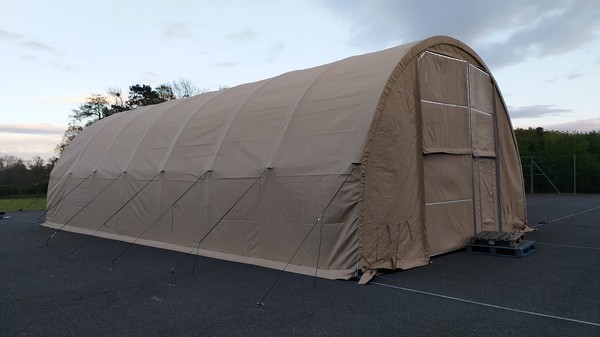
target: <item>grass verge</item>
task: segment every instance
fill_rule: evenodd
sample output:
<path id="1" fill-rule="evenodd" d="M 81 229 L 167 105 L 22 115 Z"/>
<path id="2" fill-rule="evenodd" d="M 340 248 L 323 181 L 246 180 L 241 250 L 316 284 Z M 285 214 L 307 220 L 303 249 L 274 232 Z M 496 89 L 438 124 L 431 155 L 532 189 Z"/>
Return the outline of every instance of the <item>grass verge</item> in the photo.
<path id="1" fill-rule="evenodd" d="M 46 205 L 46 195 L 41 195 L 37 196 L 29 196 L 7 197 L 0 197 L 0 210 L 2 211 L 9 212 L 21 210 L 25 209 L 30 210 L 40 210 L 45 209 Z"/>

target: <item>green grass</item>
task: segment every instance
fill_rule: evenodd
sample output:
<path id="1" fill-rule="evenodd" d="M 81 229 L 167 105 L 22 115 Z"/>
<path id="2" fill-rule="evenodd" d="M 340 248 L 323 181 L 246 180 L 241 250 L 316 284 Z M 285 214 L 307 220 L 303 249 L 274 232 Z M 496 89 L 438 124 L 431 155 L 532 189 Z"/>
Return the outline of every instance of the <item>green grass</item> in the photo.
<path id="1" fill-rule="evenodd" d="M 21 210 L 25 208 L 29 210 L 41 210 L 45 209 L 46 205 L 46 197 L 44 194 L 39 196 L 29 196 L 7 197 L 0 197 L 0 211 L 8 212 Z"/>

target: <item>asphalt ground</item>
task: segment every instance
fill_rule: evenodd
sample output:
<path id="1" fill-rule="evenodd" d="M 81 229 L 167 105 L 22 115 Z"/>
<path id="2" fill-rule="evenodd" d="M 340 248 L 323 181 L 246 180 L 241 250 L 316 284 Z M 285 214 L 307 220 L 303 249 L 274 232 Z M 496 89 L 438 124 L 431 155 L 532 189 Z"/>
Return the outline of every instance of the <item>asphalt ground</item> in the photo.
<path id="1" fill-rule="evenodd" d="M 134 245 L 112 265 L 112 260 L 127 247 L 127 243 L 91 237 L 74 255 L 69 253 L 86 240 L 86 236 L 60 231 L 46 248 L 45 242 L 54 230 L 37 225 L 41 212 L 10 213 L 11 219 L 0 220 L 0 336 L 600 336 L 600 195 L 532 195 L 528 198 L 529 224 L 537 227 L 538 231 L 526 234 L 526 240 L 536 240 L 536 251 L 523 258 L 516 258 L 469 254 L 463 250 L 433 258 L 431 265 L 404 271 L 384 273 L 366 285 L 358 285 L 356 281 L 332 281 L 253 266 L 200 257 L 189 256 L 173 274 L 170 270 L 181 262 L 186 254 Z"/>

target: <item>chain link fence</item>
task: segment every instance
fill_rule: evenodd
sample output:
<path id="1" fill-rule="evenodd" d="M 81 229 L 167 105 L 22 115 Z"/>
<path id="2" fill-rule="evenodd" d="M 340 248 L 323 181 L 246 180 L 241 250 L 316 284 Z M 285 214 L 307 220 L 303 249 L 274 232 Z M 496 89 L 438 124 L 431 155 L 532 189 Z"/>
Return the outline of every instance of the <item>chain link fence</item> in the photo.
<path id="1" fill-rule="evenodd" d="M 600 193 L 600 171 L 598 163 L 592 158 L 586 158 L 585 156 L 569 155 L 563 155 L 559 156 L 522 156 L 521 161 L 525 188 L 527 193 Z"/>

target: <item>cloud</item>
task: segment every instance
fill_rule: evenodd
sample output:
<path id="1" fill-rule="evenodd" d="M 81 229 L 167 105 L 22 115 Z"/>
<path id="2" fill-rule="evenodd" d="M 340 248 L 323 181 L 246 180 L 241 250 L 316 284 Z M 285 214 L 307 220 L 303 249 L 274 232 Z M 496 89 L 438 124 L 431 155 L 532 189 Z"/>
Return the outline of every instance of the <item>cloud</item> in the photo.
<path id="1" fill-rule="evenodd" d="M 33 41 L 24 41 L 20 43 L 20 45 L 28 49 L 35 51 L 39 51 L 56 53 L 58 51 L 53 48 L 45 44 Z"/>
<path id="2" fill-rule="evenodd" d="M 581 77 L 586 75 L 583 73 L 571 73 L 566 76 L 567 79 L 571 80 Z"/>
<path id="3" fill-rule="evenodd" d="M 62 134 L 9 134 L 0 133 L 0 153 L 3 154 L 14 155 L 20 158 L 27 160 L 31 159 L 35 156 L 39 156 L 45 159 L 47 159 L 55 155 L 54 148 L 62 139 Z"/>
<path id="4" fill-rule="evenodd" d="M 227 39 L 237 43 L 247 42 L 256 39 L 259 35 L 258 33 L 253 30 L 249 28 L 245 28 L 245 29 L 236 33 L 233 33 L 226 36 Z"/>
<path id="5" fill-rule="evenodd" d="M 0 124 L 0 133 L 7 134 L 34 135 L 62 135 L 67 127 L 63 126 L 60 126 L 48 124 Z"/>
<path id="6" fill-rule="evenodd" d="M 514 107 L 508 107 L 509 112 L 512 119 L 525 118 L 537 118 L 545 116 L 558 116 L 563 114 L 572 112 L 572 109 L 557 108 L 553 105 L 530 105 L 532 106 Z"/>
<path id="7" fill-rule="evenodd" d="M 20 55 L 20 57 L 22 61 L 23 60 L 27 62 L 38 63 L 38 64 L 47 65 L 57 70 L 62 71 L 74 71 L 76 68 L 71 65 L 55 61 L 46 61 L 42 59 L 41 59 L 37 56 L 29 54 L 24 54 Z"/>
<path id="8" fill-rule="evenodd" d="M 0 153 L 14 155 L 23 159 L 28 160 L 35 156 L 39 156 L 45 159 L 47 159 L 55 155 L 54 148 L 62 139 L 66 126 L 60 126 L 48 124 L 0 124 Z"/>
<path id="9" fill-rule="evenodd" d="M 21 55 L 21 59 L 28 61 L 39 61 L 39 58 L 33 55 L 27 54 L 23 54 L 25 55 Z"/>
<path id="10" fill-rule="evenodd" d="M 216 62 L 211 65 L 215 67 L 226 68 L 231 68 L 236 66 L 241 62 L 237 61 L 231 61 L 227 62 Z"/>
<path id="11" fill-rule="evenodd" d="M 587 132 L 594 131 L 600 131 L 600 118 L 592 119 L 579 120 L 571 122 L 565 123 L 546 126 L 543 128 L 548 130 L 567 131 Z"/>
<path id="12" fill-rule="evenodd" d="M 188 38 L 193 36 L 190 25 L 186 23 L 182 22 L 167 22 L 162 24 L 163 27 L 160 36 L 164 38 Z"/>
<path id="13" fill-rule="evenodd" d="M 74 68 L 72 66 L 58 62 L 52 61 L 48 61 L 47 63 L 54 68 L 58 70 L 65 71 L 72 71 L 76 68 Z"/>
<path id="14" fill-rule="evenodd" d="M 275 60 L 277 55 L 281 53 L 285 48 L 285 47 L 284 43 L 280 42 L 276 42 L 268 47 L 266 50 L 266 57 L 262 60 L 267 63 L 271 63 Z"/>
<path id="15" fill-rule="evenodd" d="M 490 35 L 499 34 L 495 27 L 501 27 L 503 32 L 508 27 L 514 27 L 520 24 L 525 16 L 535 14 L 535 9 L 519 0 L 508 0 L 496 2 L 473 0 L 454 1 L 434 0 L 413 1 L 409 0 L 379 0 L 375 6 L 372 1 L 356 0 L 348 2 L 343 0 L 329 0 L 334 12 L 342 16 L 345 20 L 353 22 L 353 42 L 359 44 L 378 44 L 377 49 L 392 42 L 401 41 L 406 42 L 420 39 L 434 35 L 449 35 L 473 42 Z M 546 4 L 551 2 L 542 2 L 540 6 Z M 502 36 L 494 36 L 498 39 Z"/>
<path id="16" fill-rule="evenodd" d="M 0 30 L 0 39 L 10 40 L 15 39 L 20 39 L 22 36 L 23 35 L 12 33 L 11 32 L 1 29 Z"/>
<path id="17" fill-rule="evenodd" d="M 551 78 L 544 80 L 545 83 L 553 83 L 563 79 L 570 80 L 574 80 L 581 77 L 585 76 L 588 74 L 577 72 L 571 72 L 571 73 L 564 75 L 556 75 Z"/>
<path id="18" fill-rule="evenodd" d="M 155 84 L 156 83 L 160 80 L 160 75 L 154 72 L 148 71 L 146 72 L 141 73 L 142 77 L 141 83 Z"/>
<path id="19" fill-rule="evenodd" d="M 284 43 L 280 42 L 276 42 L 267 48 L 267 52 L 266 50 L 267 55 L 272 56 L 276 55 L 282 52 L 285 48 L 285 47 Z"/>
<path id="20" fill-rule="evenodd" d="M 0 40 L 4 39 L 5 40 L 13 40 L 20 46 L 35 52 L 46 52 L 57 53 L 58 51 L 54 48 L 43 43 L 32 40 L 24 39 L 26 38 L 22 35 L 14 33 L 1 29 L 0 30 Z"/>
<path id="21" fill-rule="evenodd" d="M 340 16 L 352 26 L 350 44 L 363 46 L 369 49 L 379 49 L 393 45 L 421 39 L 434 35 L 449 35 L 457 38 L 474 47 L 488 64 L 497 68 L 518 63 L 534 57 L 567 53 L 597 40 L 600 27 L 600 7 L 594 0 L 534 0 L 528 1 L 514 0 L 492 1 L 468 0 L 456 1 L 434 0 L 378 0 L 374 6 L 373 1 L 359 0 L 348 1 L 340 0 L 328 0 L 327 3 L 332 12 Z"/>
<path id="22" fill-rule="evenodd" d="M 532 22 L 512 34 L 505 42 L 492 45 L 489 49 L 484 51 L 490 63 L 499 66 L 514 64 L 530 58 L 564 54 L 573 51 L 598 39 L 597 33 L 600 28 L 600 6 L 592 1 L 582 0 L 561 2 L 554 5 L 545 7 L 543 1 L 538 4 L 539 15 L 530 18 Z"/>

